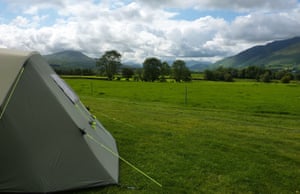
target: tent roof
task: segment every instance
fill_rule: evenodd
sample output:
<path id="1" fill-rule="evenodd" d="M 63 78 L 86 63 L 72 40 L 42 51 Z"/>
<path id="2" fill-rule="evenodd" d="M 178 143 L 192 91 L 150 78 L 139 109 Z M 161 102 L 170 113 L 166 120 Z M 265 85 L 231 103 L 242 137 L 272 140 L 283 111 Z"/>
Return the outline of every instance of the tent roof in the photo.
<path id="1" fill-rule="evenodd" d="M 34 52 L 28 52 L 20 51 L 5 49 L 0 48 L 0 106 L 2 106 L 5 99 L 8 93 L 16 78 L 22 67 L 29 57 L 36 53 Z"/>

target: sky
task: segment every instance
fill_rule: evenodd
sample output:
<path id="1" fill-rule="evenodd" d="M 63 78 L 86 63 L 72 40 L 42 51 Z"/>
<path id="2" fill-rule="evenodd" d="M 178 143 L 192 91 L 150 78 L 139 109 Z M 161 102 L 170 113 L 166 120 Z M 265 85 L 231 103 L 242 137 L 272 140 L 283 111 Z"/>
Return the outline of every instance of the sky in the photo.
<path id="1" fill-rule="evenodd" d="M 37 51 L 43 54 L 49 54 L 65 50 L 73 50 L 80 51 L 91 57 L 100 58 L 105 51 L 116 50 L 122 54 L 122 61 L 141 63 L 148 57 L 156 57 L 168 61 L 177 59 L 210 62 L 214 62 L 228 56 L 234 55 L 250 47 L 267 43 L 271 41 L 285 39 L 300 36 L 300 0 L 161 0 L 53 0 L 49 1 L 41 0 L 0 0 L 0 48 L 6 48 Z"/>

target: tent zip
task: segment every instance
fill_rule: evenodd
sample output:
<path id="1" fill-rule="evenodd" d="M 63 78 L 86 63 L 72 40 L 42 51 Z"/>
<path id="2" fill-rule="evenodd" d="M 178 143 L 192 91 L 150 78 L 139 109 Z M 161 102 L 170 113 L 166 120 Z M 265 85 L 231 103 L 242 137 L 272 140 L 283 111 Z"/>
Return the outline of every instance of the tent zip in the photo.
<path id="1" fill-rule="evenodd" d="M 1 120 L 9 103 L 13 95 L 18 84 L 23 73 L 25 68 L 23 67 L 22 67 L 16 79 L 16 81 L 15 81 L 11 90 L 6 101 L 5 102 L 2 110 L 0 116 L 0 120 Z"/>
<path id="2" fill-rule="evenodd" d="M 138 168 L 122 157 L 118 154 L 116 153 L 111 149 L 95 139 L 94 137 L 87 133 L 85 135 L 96 143 L 116 157 L 118 158 L 132 168 L 147 178 L 160 187 L 162 187 L 162 184 L 157 181 L 153 178 L 151 177 L 147 174 Z"/>

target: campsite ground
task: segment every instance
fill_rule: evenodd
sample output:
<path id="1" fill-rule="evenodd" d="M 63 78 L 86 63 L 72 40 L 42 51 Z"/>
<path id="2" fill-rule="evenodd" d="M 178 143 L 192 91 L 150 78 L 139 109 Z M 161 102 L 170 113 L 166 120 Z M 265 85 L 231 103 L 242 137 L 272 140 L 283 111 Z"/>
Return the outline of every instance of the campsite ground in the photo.
<path id="1" fill-rule="evenodd" d="M 91 111 L 112 134 L 116 138 L 119 149 L 119 154 L 159 182 L 163 185 L 161 188 L 121 161 L 120 172 L 120 186 L 114 186 L 86 191 L 76 192 L 81 194 L 108 193 L 296 193 L 300 191 L 300 83 L 287 84 L 273 83 L 267 84 L 263 83 L 239 81 L 234 83 L 195 81 L 188 83 L 156 83 L 90 80 L 84 79 L 65 79 L 79 95 L 84 104 L 89 107 Z"/>

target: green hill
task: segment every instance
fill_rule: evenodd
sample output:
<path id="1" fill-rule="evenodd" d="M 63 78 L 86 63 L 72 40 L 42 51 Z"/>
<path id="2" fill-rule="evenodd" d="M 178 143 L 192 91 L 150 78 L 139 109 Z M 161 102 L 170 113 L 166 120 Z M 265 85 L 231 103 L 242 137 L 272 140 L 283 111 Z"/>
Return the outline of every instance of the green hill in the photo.
<path id="1" fill-rule="evenodd" d="M 53 66 L 61 68 L 80 68 L 84 69 L 95 68 L 96 64 L 95 59 L 89 57 L 78 51 L 61 51 L 63 52 L 53 53 L 55 54 L 46 55 L 42 56 L 46 59 L 47 62 Z"/>
<path id="2" fill-rule="evenodd" d="M 228 67 L 241 68 L 246 67 L 251 65 L 262 66 L 266 68 L 273 69 L 280 69 L 291 68 L 295 69 L 300 70 L 300 37 L 295 37 L 295 38 L 284 40 L 271 42 L 271 43 L 261 46 L 256 46 L 246 50 L 234 56 L 229 57 L 224 59 L 217 62 L 212 66 L 217 67 L 222 66 L 224 67 Z"/>

